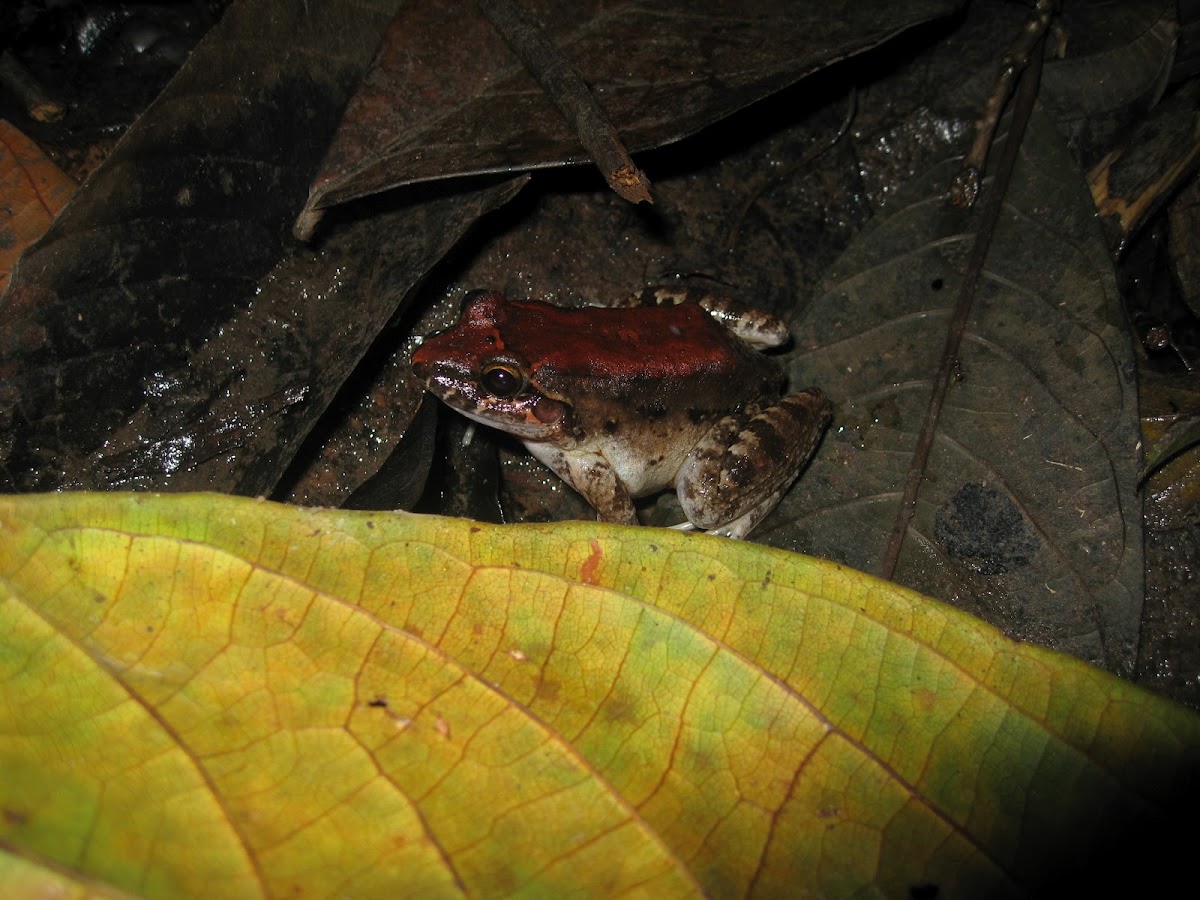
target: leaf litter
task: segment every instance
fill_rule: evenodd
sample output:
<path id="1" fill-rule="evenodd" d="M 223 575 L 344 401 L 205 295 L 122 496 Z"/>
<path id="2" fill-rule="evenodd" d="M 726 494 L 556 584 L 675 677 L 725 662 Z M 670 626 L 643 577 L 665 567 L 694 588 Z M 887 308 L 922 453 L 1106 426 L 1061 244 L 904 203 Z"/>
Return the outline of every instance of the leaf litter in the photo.
<path id="1" fill-rule="evenodd" d="M 414 308 L 479 287 L 501 287 L 516 296 L 549 296 L 568 303 L 601 302 L 661 279 L 697 274 L 794 319 L 796 380 L 836 393 L 845 391 L 827 364 L 817 362 L 850 326 L 819 333 L 814 327 L 822 300 L 803 306 L 815 285 L 847 276 L 867 237 L 828 275 L 825 269 L 885 198 L 890 211 L 924 210 L 946 256 L 934 269 L 907 250 L 879 251 L 871 274 L 878 277 L 888 251 L 917 268 L 915 276 L 862 287 L 858 308 L 834 304 L 835 324 L 852 312 L 873 322 L 847 363 L 861 380 L 877 376 L 871 405 L 847 403 L 816 464 L 760 536 L 781 546 L 834 555 L 854 543 L 842 560 L 870 569 L 881 551 L 879 526 L 890 518 L 868 499 L 893 493 L 913 429 L 911 398 L 886 395 L 894 359 L 928 360 L 942 344 L 940 333 L 911 327 L 936 321 L 929 304 L 898 317 L 890 303 L 903 302 L 915 283 L 948 297 L 963 254 L 957 248 L 970 224 L 948 223 L 926 208 L 939 202 L 949 170 L 938 160 L 956 147 L 983 92 L 975 84 L 994 69 L 994 35 L 1020 24 L 1020 16 L 978 3 L 965 23 L 943 23 L 779 92 L 804 66 L 826 67 L 871 43 L 847 43 L 752 89 L 777 95 L 717 129 L 637 160 L 655 179 L 658 206 L 653 212 L 620 206 L 595 188 L 595 176 L 582 172 L 542 177 L 539 188 L 491 219 L 434 271 Z M 1019 360 L 1033 374 L 1005 392 L 1013 371 L 1001 355 L 980 363 L 964 355 L 963 383 L 984 393 L 983 414 L 995 417 L 1015 397 L 1053 469 L 1034 492 L 1061 498 L 1054 511 L 1017 501 L 1007 481 L 1029 461 L 1011 449 L 973 477 L 936 452 L 925 481 L 942 480 L 935 505 L 923 499 L 908 559 L 901 558 L 900 578 L 1002 624 L 1012 634 L 1048 643 L 1128 672 L 1139 599 L 1136 503 L 1129 507 L 1115 477 L 1088 482 L 1106 464 L 1121 469 L 1090 412 L 1069 417 L 1048 387 L 1059 387 L 1057 368 Z M 239 414 L 221 418 L 203 454 L 187 453 L 175 471 L 196 475 L 162 479 L 163 455 L 146 454 L 138 466 L 104 468 L 103 429 L 91 428 L 85 467 L 73 469 L 76 483 L 91 484 L 79 471 L 99 472 L 97 483 L 149 486 L 223 486 L 256 492 L 277 484 L 294 451 L 377 334 L 407 329 L 416 313 L 397 319 L 381 303 L 360 334 L 343 346 L 325 384 L 289 376 L 318 344 L 267 364 L 287 363 L 282 375 L 261 383 Z M 134 443 L 171 448 L 188 439 L 189 414 L 146 405 L 139 421 L 122 412 Z M 1003 319 L 1005 329 L 1059 334 L 1062 358 L 1071 355 L 1071 339 L 1088 337 L 1092 322 L 1114 321 L 1109 296 L 1081 311 L 1075 333 L 1058 320 Z M 233 361 L 190 380 L 165 370 L 153 382 L 169 394 L 236 390 L 246 373 Z M 402 279 L 365 268 L 362 281 L 394 286 L 393 310 L 456 238 L 450 235 Z M 885 96 L 891 81 L 925 77 L 933 94 L 914 92 L 899 104 Z M 1094 482 L 1097 499 L 1072 513 L 1092 531 L 1081 537 L 1064 502 Z M 807 503 L 824 490 L 839 510 L 839 523 L 818 522 Z M 1061 365 L 1072 388 L 1086 380 L 1092 347 Z M 873 463 L 849 472 L 844 457 L 849 439 L 874 452 Z M 954 58 L 951 78 L 936 77 L 927 56 L 935 45 Z M 1046 247 L 1034 240 L 1016 248 L 1014 260 L 1040 263 Z M 1081 569 L 1078 553 L 1118 560 L 1115 571 Z M 1102 394 L 1132 418 L 1127 381 Z M 1078 459 L 1070 456 L 1089 432 L 1101 449 Z M 711 121 L 710 115 L 658 138 L 673 141 Z M 362 205 L 336 216 L 334 230 L 371 211 Z M 850 136 L 831 145 L 849 109 L 856 109 Z M 669 499 L 648 511 L 654 522 L 671 519 Z M 950 409 L 951 416 L 979 422 L 980 407 Z M 895 187 L 913 172 L 928 176 L 909 185 L 902 201 Z M 369 472 L 328 495 L 345 498 Z M 262 417 L 291 426 L 262 431 L 255 426 Z M 984 292 L 983 309 L 999 309 L 1000 295 Z M 528 159 L 509 159 L 491 170 L 530 166 Z M 928 380 L 930 366 L 916 363 L 909 377 Z M 1000 551 L 979 543 L 988 533 L 1000 536 Z M 888 233 L 878 222 L 870 227 L 870 241 Z M 498 195 L 460 221 L 473 222 Z M 846 88 L 858 80 L 865 86 L 853 100 Z M 401 194 L 400 223 L 413 196 Z M 1067 561 L 1067 572 L 1053 572 L 1053 560 Z M 1066 593 L 1069 581 L 1082 583 L 1082 593 Z M 509 497 L 506 515 L 523 506 Z M 901 332 L 885 349 L 883 334 Z M 805 155 L 816 162 L 792 168 Z M 1072 216 L 1084 209 L 1070 198 Z M 155 439 L 155 423 L 169 422 Z M 1108 260 L 1092 258 L 1103 273 Z"/>

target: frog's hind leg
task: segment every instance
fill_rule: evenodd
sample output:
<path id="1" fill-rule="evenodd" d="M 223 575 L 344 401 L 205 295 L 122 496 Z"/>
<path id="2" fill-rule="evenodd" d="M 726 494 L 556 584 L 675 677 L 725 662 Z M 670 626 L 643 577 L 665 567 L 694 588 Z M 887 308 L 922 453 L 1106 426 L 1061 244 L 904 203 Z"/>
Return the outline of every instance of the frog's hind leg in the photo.
<path id="1" fill-rule="evenodd" d="M 831 404 L 818 390 L 812 389 L 789 394 L 772 406 L 755 405 L 719 420 L 688 456 L 676 479 L 677 494 L 689 521 L 711 533 L 740 539 L 752 530 L 774 507 L 805 466 L 832 416 Z"/>

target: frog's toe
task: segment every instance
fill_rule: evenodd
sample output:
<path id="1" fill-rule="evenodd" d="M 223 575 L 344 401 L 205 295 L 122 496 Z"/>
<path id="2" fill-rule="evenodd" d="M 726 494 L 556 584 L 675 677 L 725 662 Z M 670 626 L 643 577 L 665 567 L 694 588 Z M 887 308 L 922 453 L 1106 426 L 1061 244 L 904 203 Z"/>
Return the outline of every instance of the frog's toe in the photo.
<path id="1" fill-rule="evenodd" d="M 785 486 L 750 510 L 732 521 L 713 528 L 706 529 L 705 533 L 737 540 L 744 539 L 775 507 L 779 502 L 785 490 Z"/>

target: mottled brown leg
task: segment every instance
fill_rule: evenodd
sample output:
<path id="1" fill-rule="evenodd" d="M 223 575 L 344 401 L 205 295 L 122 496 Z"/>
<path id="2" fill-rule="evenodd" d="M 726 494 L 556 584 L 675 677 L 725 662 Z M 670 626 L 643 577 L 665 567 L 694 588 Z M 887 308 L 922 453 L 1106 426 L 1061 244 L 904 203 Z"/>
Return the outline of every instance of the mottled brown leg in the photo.
<path id="1" fill-rule="evenodd" d="M 689 456 L 677 478 L 677 491 L 687 518 L 699 528 L 737 538 L 743 537 L 772 510 L 810 458 L 831 418 L 832 406 L 818 390 L 811 389 L 790 394 L 768 408 L 753 407 L 720 420 Z"/>

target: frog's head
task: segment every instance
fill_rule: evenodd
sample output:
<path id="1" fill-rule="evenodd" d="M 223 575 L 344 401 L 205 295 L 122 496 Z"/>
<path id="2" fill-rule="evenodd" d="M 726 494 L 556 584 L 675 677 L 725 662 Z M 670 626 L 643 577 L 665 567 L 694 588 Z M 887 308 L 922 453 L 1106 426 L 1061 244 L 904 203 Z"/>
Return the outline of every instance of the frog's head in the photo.
<path id="1" fill-rule="evenodd" d="M 532 362 L 526 356 L 511 350 L 504 337 L 511 306 L 498 291 L 476 291 L 466 296 L 460 321 L 450 329 L 427 337 L 410 359 L 413 371 L 433 395 L 469 418 L 512 434 L 524 440 L 555 440 L 565 433 L 570 406 L 563 399 L 549 396 L 538 383 Z"/>

